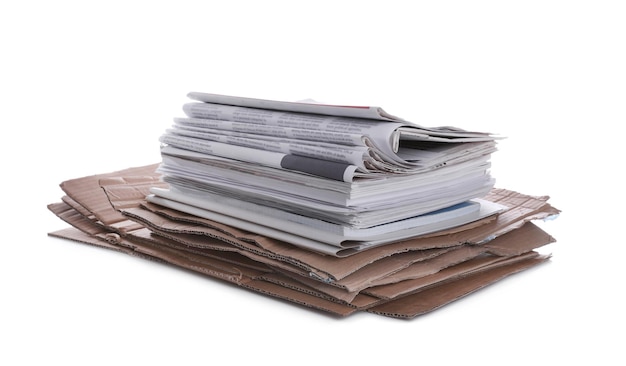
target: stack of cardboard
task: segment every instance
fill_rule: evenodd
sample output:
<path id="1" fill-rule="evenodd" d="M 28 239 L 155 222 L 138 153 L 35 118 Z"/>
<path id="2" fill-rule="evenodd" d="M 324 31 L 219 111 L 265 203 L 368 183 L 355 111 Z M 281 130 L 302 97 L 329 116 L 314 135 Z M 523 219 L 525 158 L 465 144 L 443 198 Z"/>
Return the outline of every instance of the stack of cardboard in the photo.
<path id="1" fill-rule="evenodd" d="M 288 240 L 291 236 L 274 235 L 281 228 L 276 228 L 267 235 L 248 226 L 220 219 L 229 215 L 207 216 L 210 206 L 194 207 L 191 200 L 179 210 L 175 205 L 161 204 L 154 193 L 171 191 L 197 198 L 198 193 L 171 186 L 173 181 L 164 180 L 173 170 L 162 170 L 162 163 L 69 180 L 60 183 L 65 195 L 61 201 L 48 206 L 53 213 L 72 226 L 49 235 L 95 245 L 179 266 L 265 294 L 340 316 L 362 311 L 400 318 L 411 318 L 435 309 L 503 278 L 546 261 L 550 256 L 540 254 L 536 249 L 555 240 L 531 221 L 556 216 L 560 212 L 548 203 L 548 197 L 537 197 L 491 187 L 480 198 L 481 205 L 498 209 L 466 221 L 409 237 L 398 237 L 346 252 L 342 241 L 336 245 L 340 250 L 321 250 Z M 424 174 L 424 170 L 414 169 L 401 174 Z M 287 172 L 309 176 L 311 172 Z M 194 155 L 196 162 L 205 160 Z M 477 198 L 464 196 L 463 201 Z"/>

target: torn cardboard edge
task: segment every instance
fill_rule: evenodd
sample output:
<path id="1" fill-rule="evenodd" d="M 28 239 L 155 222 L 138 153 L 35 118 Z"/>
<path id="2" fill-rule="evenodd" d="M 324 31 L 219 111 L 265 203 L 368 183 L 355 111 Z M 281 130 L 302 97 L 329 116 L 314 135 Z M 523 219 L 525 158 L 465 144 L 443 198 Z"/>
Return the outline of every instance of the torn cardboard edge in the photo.
<path id="1" fill-rule="evenodd" d="M 530 268 L 547 261 L 550 257 L 540 255 L 509 264 L 474 273 L 456 280 L 428 288 L 428 289 L 402 297 L 394 301 L 390 301 L 376 306 L 369 309 L 367 311 L 381 315 L 397 318 L 411 319 L 435 310 L 462 298 L 500 280 L 506 277 Z"/>

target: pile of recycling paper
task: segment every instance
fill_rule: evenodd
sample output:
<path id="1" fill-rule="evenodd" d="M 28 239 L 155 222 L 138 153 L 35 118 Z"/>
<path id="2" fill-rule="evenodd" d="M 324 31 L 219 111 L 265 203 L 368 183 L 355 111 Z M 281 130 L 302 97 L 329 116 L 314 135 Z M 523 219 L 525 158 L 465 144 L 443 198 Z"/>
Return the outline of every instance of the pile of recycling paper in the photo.
<path id="1" fill-rule="evenodd" d="M 378 108 L 270 101 L 193 92 L 187 96 L 192 100 L 184 105 L 185 118 L 174 118 L 174 125 L 161 136 L 161 163 L 67 180 L 60 183 L 65 195 L 48 209 L 72 226 L 49 234 L 183 267 L 254 291 L 341 316 L 360 311 L 407 319 L 433 310 L 507 276 L 547 261 L 550 257 L 535 250 L 555 240 L 531 221 L 557 216 L 559 212 L 547 202 L 549 197 L 537 197 L 495 187 L 490 172 L 490 155 L 496 151 L 497 136 L 450 127 L 428 128 L 395 117 Z"/>

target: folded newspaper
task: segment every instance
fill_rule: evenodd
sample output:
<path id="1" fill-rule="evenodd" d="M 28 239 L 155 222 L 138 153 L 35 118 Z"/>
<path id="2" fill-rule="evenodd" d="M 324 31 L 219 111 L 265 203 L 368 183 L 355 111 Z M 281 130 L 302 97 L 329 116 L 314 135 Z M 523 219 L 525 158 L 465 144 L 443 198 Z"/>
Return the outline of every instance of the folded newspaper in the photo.
<path id="1" fill-rule="evenodd" d="M 494 187 L 494 179 L 489 175 L 490 156 L 496 149 L 496 137 L 489 133 L 465 131 L 454 127 L 426 128 L 390 115 L 379 107 L 358 107 L 275 101 L 192 92 L 187 95 L 194 101 L 182 105 L 187 118 L 174 118 L 174 124 L 161 138 L 162 163 L 159 169 L 169 189 L 154 188 L 148 198 L 150 202 L 213 220 L 326 253 L 335 254 L 347 248 L 359 250 L 441 230 L 485 218 L 503 210 L 500 206 L 480 199 Z"/>
<path id="2" fill-rule="evenodd" d="M 427 128 L 391 116 L 378 107 L 329 106 L 321 104 L 274 101 L 192 92 L 187 95 L 197 101 L 188 103 L 182 106 L 187 118 L 176 118 L 174 126 L 162 138 L 163 143 L 180 148 L 272 167 L 294 170 L 352 183 L 355 178 L 375 177 L 387 173 L 405 174 L 426 171 L 468 160 L 494 152 L 496 137 L 488 133 L 466 131 L 452 127 Z"/>

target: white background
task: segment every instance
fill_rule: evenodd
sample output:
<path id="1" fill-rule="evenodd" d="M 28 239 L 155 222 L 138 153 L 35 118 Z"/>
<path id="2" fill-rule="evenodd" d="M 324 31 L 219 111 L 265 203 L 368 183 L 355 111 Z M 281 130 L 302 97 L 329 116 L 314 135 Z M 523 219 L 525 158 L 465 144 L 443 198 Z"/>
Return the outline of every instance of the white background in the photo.
<path id="1" fill-rule="evenodd" d="M 521 364 L 624 364 L 624 237 L 623 158 L 626 88 L 626 10 L 620 1 L 313 1 L 226 1 L 74 1 L 5 1 L 0 6 L 0 108 L 2 120 L 2 250 L 0 254 L 0 365 L 242 364 Z M 450 125 L 506 135 L 492 161 L 497 186 L 531 194 L 552 196 L 550 202 L 564 212 L 558 219 L 541 225 L 559 241 L 543 250 L 554 255 L 550 263 L 512 277 L 425 316 L 407 322 L 364 313 L 337 319 L 170 267 L 99 249 L 47 237 L 47 233 L 67 226 L 45 208 L 61 198 L 60 181 L 160 161 L 158 137 L 182 111 L 189 90 L 283 100 L 311 98 L 330 103 L 380 105 L 389 112 L 427 126 Z"/>

